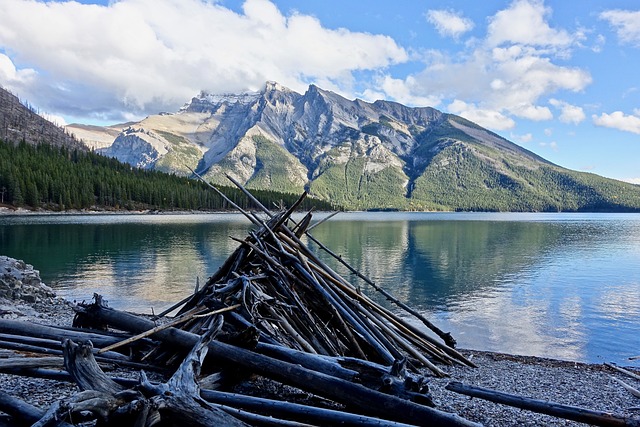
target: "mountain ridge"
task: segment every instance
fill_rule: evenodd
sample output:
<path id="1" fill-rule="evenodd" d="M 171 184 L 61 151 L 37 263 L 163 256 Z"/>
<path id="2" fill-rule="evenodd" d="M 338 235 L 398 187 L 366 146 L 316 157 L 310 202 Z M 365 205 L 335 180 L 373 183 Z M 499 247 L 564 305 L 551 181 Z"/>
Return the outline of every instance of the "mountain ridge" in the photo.
<path id="1" fill-rule="evenodd" d="M 102 153 L 139 167 L 186 175 L 193 169 L 213 183 L 226 184 L 227 173 L 250 189 L 268 189 L 286 192 L 308 191 L 311 196 L 330 201 L 349 209 L 558 211 L 593 209 L 634 210 L 640 208 L 640 187 L 590 174 L 565 169 L 510 141 L 461 117 L 445 113 L 430 107 L 408 107 L 395 102 L 380 100 L 370 103 L 358 99 L 350 100 L 311 84 L 303 95 L 274 82 L 267 82 L 261 91 L 236 94 L 211 94 L 203 91 L 176 112 L 153 115 L 122 128 L 111 146 L 99 149 Z"/>

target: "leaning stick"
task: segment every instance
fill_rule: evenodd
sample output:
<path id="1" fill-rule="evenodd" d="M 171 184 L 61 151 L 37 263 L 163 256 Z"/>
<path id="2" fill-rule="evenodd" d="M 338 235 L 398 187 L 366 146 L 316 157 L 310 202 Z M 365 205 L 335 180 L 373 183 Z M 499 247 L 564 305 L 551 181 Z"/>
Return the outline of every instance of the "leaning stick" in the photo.
<path id="1" fill-rule="evenodd" d="M 614 369 L 635 379 L 640 380 L 640 375 L 638 375 L 630 371 L 623 368 L 621 368 L 613 364 L 609 363 L 605 363 L 605 366 L 607 366 Z"/>
<path id="2" fill-rule="evenodd" d="M 441 338 L 443 339 L 448 346 L 455 347 L 456 342 L 450 333 L 441 330 L 418 312 L 399 300 L 365 276 L 345 261 L 344 261 L 342 257 L 336 254 L 309 233 L 306 233 L 307 236 L 324 250 L 347 268 L 353 273 L 387 298 L 387 299 L 414 316 Z"/>
<path id="3" fill-rule="evenodd" d="M 617 382 L 619 384 L 626 390 L 633 395 L 639 398 L 640 398 L 640 390 L 636 389 L 632 387 L 628 384 L 621 380 L 617 378 L 612 376 L 611 378 Z"/>
<path id="4" fill-rule="evenodd" d="M 235 305 L 231 306 L 205 313 L 199 313 L 197 312 L 177 318 L 171 321 L 126 339 L 103 348 L 97 351 L 96 354 L 101 354 L 105 352 L 136 341 L 154 334 L 158 332 L 196 318 L 206 317 L 232 310 L 241 307 L 240 303 Z"/>

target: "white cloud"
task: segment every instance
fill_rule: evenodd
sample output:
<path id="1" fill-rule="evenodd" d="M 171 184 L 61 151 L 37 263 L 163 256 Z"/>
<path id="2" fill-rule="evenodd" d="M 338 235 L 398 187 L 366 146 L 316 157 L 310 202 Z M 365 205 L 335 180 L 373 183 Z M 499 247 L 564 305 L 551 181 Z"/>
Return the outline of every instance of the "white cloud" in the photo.
<path id="1" fill-rule="evenodd" d="M 429 10 L 426 15 L 428 22 L 435 26 L 436 29 L 441 36 L 449 36 L 457 39 L 461 35 L 471 30 L 474 26 L 473 22 L 469 19 L 456 12 L 447 10 Z"/>
<path id="2" fill-rule="evenodd" d="M 365 90 L 363 94 L 368 101 L 373 101 L 390 97 L 396 101 L 409 106 L 428 107 L 437 107 L 441 101 L 440 97 L 432 96 L 420 96 L 415 94 L 419 92 L 415 90 L 416 82 L 410 75 L 406 80 L 396 79 L 389 76 L 383 76 L 377 80 L 376 87 L 380 88 L 382 92 L 370 89 Z"/>
<path id="3" fill-rule="evenodd" d="M 640 11 L 614 10 L 608 10 L 600 14 L 599 18 L 606 21 L 615 28 L 617 35 L 622 42 L 628 43 L 640 46 Z"/>
<path id="4" fill-rule="evenodd" d="M 551 111 L 546 107 L 528 104 L 518 105 L 510 107 L 510 111 L 513 115 L 535 121 L 549 120 L 553 118 Z"/>
<path id="5" fill-rule="evenodd" d="M 485 39 L 467 43 L 467 50 L 454 56 L 442 51 L 432 50 L 423 53 L 424 69 L 403 79 L 408 92 L 414 96 L 435 98 L 450 102 L 455 99 L 464 101 L 465 105 L 474 107 L 460 109 L 484 124 L 492 123 L 497 126 L 491 129 L 502 130 L 512 125 L 506 119 L 513 123 L 512 116 L 537 121 L 554 119 L 548 106 L 544 104 L 549 96 L 562 91 L 578 92 L 584 90 L 593 80 L 585 69 L 557 64 L 556 58 L 565 59 L 570 52 L 584 37 L 584 31 L 578 31 L 574 34 L 562 29 L 554 29 L 546 21 L 552 12 L 539 0 L 517 0 L 490 18 Z M 561 114 L 562 120 L 575 121 L 579 119 L 579 110 L 567 107 L 565 115 Z M 395 92 L 401 92 L 398 87 L 403 83 L 396 80 Z M 389 96 L 394 96 L 389 92 L 384 92 Z"/>
<path id="6" fill-rule="evenodd" d="M 225 92 L 259 88 L 268 80 L 275 80 L 295 90 L 304 90 L 309 82 L 326 81 L 348 88 L 353 84 L 353 72 L 375 70 L 406 61 L 409 55 L 388 36 L 324 28 L 316 18 L 298 13 L 285 16 L 269 0 L 245 0 L 241 14 L 207 0 L 124 0 L 109 2 L 108 6 L 86 5 L 75 2 L 46 2 L 23 0 L 0 2 L 0 47 L 11 53 L 10 67 L 5 58 L 0 57 L 0 83 L 14 89 L 18 75 L 22 77 L 21 93 L 36 103 L 41 99 L 40 107 L 47 110 L 75 114 L 64 106 L 75 106 L 108 116 L 123 110 L 150 113 L 176 108 L 202 89 Z M 25 84 L 29 69 L 44 70 L 29 84 Z"/>
<path id="7" fill-rule="evenodd" d="M 504 115 L 499 110 L 491 110 L 480 108 L 475 105 L 456 99 L 448 107 L 448 111 L 461 116 L 484 127 L 497 130 L 506 130 L 511 129 L 515 126 L 515 122 L 510 118 Z"/>
<path id="8" fill-rule="evenodd" d="M 598 126 L 613 128 L 618 130 L 640 134 L 640 116 L 636 115 L 627 115 L 620 111 L 616 111 L 610 114 L 602 113 L 600 116 L 592 115 L 593 122 Z"/>
<path id="9" fill-rule="evenodd" d="M 511 139 L 517 141 L 524 143 L 532 142 L 533 138 L 533 137 L 532 133 L 528 133 L 521 135 L 511 133 L 510 136 Z"/>
<path id="10" fill-rule="evenodd" d="M 18 70 L 11 59 L 7 56 L 1 53 L 0 54 L 0 84 L 6 85 L 14 88 L 19 87 L 27 83 L 36 76 L 35 70 L 29 68 Z"/>
<path id="11" fill-rule="evenodd" d="M 571 123 L 576 125 L 583 121 L 586 117 L 584 112 L 581 107 L 572 105 L 566 102 L 562 101 L 553 98 L 548 101 L 551 105 L 561 110 L 560 121 L 567 123 Z"/>
<path id="12" fill-rule="evenodd" d="M 505 44 L 515 44 L 545 47 L 565 48 L 574 43 L 574 37 L 565 30 L 551 28 L 546 19 L 551 13 L 550 9 L 544 6 L 543 0 L 515 0 L 507 9 L 499 11 L 490 20 L 488 28 L 487 43 L 491 46 L 499 46 Z"/>
<path id="13" fill-rule="evenodd" d="M 67 124 L 65 120 L 62 116 L 50 114 L 48 113 L 39 113 L 40 116 L 49 121 L 61 127 L 66 126 Z"/>
<path id="14" fill-rule="evenodd" d="M 553 142 L 541 142 L 539 145 L 542 147 L 548 147 L 552 149 L 553 151 L 557 151 L 558 149 L 558 145 L 556 141 L 551 141 Z"/>

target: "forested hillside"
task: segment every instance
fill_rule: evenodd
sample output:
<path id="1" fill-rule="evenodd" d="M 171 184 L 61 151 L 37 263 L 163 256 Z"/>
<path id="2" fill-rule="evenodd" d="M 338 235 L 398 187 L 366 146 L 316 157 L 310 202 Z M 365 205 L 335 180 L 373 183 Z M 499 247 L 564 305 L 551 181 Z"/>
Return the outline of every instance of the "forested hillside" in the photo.
<path id="1" fill-rule="evenodd" d="M 92 152 L 44 144 L 32 145 L 22 142 L 17 145 L 0 140 L 0 202 L 4 205 L 62 211 L 72 209 L 136 210 L 141 209 L 182 210 L 223 210 L 228 208 L 227 203 L 204 183 L 186 178 L 154 171 L 142 170 Z M 290 206 L 300 195 L 253 190 L 254 195 L 269 207 L 275 203 Z M 238 189 L 230 187 L 221 187 L 222 192 L 243 208 L 249 208 L 249 202 Z M 307 198 L 301 208 L 326 210 L 332 208 L 329 203 Z"/>

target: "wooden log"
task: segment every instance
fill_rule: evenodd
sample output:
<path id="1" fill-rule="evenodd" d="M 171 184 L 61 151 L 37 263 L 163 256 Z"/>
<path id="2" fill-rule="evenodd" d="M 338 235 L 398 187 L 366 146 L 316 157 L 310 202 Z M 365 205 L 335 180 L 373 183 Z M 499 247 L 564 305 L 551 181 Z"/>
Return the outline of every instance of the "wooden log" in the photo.
<path id="1" fill-rule="evenodd" d="M 67 372 L 68 371 L 42 368 L 15 368 L 11 369 L 0 369 L 0 373 L 33 378 L 48 379 L 57 381 L 75 383 L 74 378 Z M 110 377 L 111 380 L 127 388 L 134 388 L 139 382 L 130 378 L 116 377 Z"/>
<path id="2" fill-rule="evenodd" d="M 178 425 L 200 426 L 204 427 L 209 426 L 221 425 L 233 427 L 242 427 L 247 425 L 242 421 L 222 410 L 218 405 L 214 405 L 201 398 L 200 391 L 196 378 L 199 374 L 211 341 L 221 326 L 222 317 L 218 317 L 219 321 L 217 327 L 206 332 L 198 341 L 169 381 L 165 384 L 154 385 L 147 381 L 145 375 L 142 376 L 141 386 L 146 392 L 156 394 L 152 399 L 156 405 L 160 407 L 163 419 L 168 418 L 176 421 Z"/>
<path id="3" fill-rule="evenodd" d="M 0 359 L 0 369 L 19 369 L 40 368 L 63 367 L 63 357 L 16 357 L 14 358 Z"/>
<path id="4" fill-rule="evenodd" d="M 105 426 L 115 426 L 120 425 L 129 426 L 143 426 L 152 424 L 147 422 L 150 408 L 147 400 L 139 392 L 128 390 L 114 395 L 107 393 L 91 390 L 86 390 L 76 394 L 70 398 L 58 400 L 48 409 L 41 419 L 32 425 L 32 427 L 42 427 L 57 426 L 65 419 L 72 419 L 76 422 L 87 421 L 98 419 L 98 425 Z"/>
<path id="5" fill-rule="evenodd" d="M 70 340 L 65 340 L 63 343 L 65 368 L 72 377 L 81 390 L 92 390 L 110 394 L 115 394 L 123 390 L 124 388 L 109 378 L 99 367 L 93 355 L 92 351 L 93 347 L 90 341 L 84 343 L 79 345 Z"/>
<path id="6" fill-rule="evenodd" d="M 216 403 L 245 409 L 251 411 L 286 419 L 311 422 L 315 425 L 334 425 L 358 427 L 407 427 L 411 425 L 351 413 L 337 410 L 321 408 L 299 404 L 231 393 L 202 389 L 201 396 L 208 401 Z"/>
<path id="7" fill-rule="evenodd" d="M 610 377 L 619 384 L 627 391 L 636 397 L 640 398 L 640 390 L 634 388 L 620 379 L 614 377 Z"/>
<path id="8" fill-rule="evenodd" d="M 12 425 L 14 426 L 31 425 L 41 419 L 46 412 L 22 400 L 8 394 L 0 389 L 0 411 L 4 412 L 12 417 Z M 71 425 L 65 422 L 62 422 L 56 425 L 63 427 L 71 427 Z"/>
<path id="9" fill-rule="evenodd" d="M 501 392 L 477 386 L 469 385 L 454 381 L 449 383 L 446 387 L 446 389 L 454 392 L 487 400 L 494 402 L 549 415 L 556 417 L 580 422 L 593 425 L 609 427 L 613 426 L 620 427 L 636 427 L 640 426 L 640 420 L 622 417 L 607 412 L 595 411 L 583 408 L 529 398 Z"/>
<path id="10" fill-rule="evenodd" d="M 28 341 L 33 341 L 34 345 L 11 341 L 0 340 L 0 348 L 19 351 L 61 356 L 63 354 L 61 349 L 60 342 L 56 342 L 52 340 L 42 340 L 48 342 L 43 344 L 45 347 L 39 345 L 35 345 L 39 339 L 27 340 Z M 128 357 L 120 353 L 108 351 L 106 352 L 102 352 L 103 355 L 102 360 L 109 360 L 127 362 L 131 359 Z M 56 348 L 51 348 L 49 342 L 55 343 Z M 6 337 L 9 334 L 0 334 Z M 9 335 L 12 337 L 15 335 Z"/>
<path id="11" fill-rule="evenodd" d="M 637 380 L 640 380 L 640 375 L 634 373 L 626 369 L 622 368 L 610 363 L 605 363 L 605 366 L 607 366 L 611 368 L 628 376 Z"/>
<path id="12" fill-rule="evenodd" d="M 245 422 L 252 426 L 259 425 L 278 427 L 314 427 L 314 425 L 292 421 L 277 419 L 271 416 L 267 416 L 253 413 L 236 408 L 223 405 L 218 405 L 221 410 L 237 419 Z M 211 425 L 208 424 L 205 426 L 209 427 Z"/>
<path id="13" fill-rule="evenodd" d="M 455 414 L 447 413 L 375 391 L 362 386 L 301 367 L 302 366 L 287 363 L 217 341 L 212 341 L 209 345 L 209 353 L 215 358 L 228 364 L 241 366 L 251 371 L 272 379 L 333 400 L 346 404 L 364 414 L 382 417 L 390 420 L 408 423 L 438 426 L 476 426 L 477 424 L 464 419 Z M 128 313 L 117 311 L 109 308 L 94 305 L 85 308 L 93 316 L 117 328 L 135 333 L 139 333 L 154 327 L 153 322 Z M 192 348 L 198 340 L 199 336 L 177 329 L 171 328 L 158 333 L 157 338 L 171 344 Z"/>
<path id="14" fill-rule="evenodd" d="M 119 342 L 124 338 L 111 336 L 107 334 L 87 332 L 78 330 L 42 325 L 36 323 L 5 319 L 0 319 L 0 333 L 19 335 L 58 341 L 61 342 L 65 339 L 69 339 L 80 342 L 89 340 L 97 347 L 102 347 Z"/>

